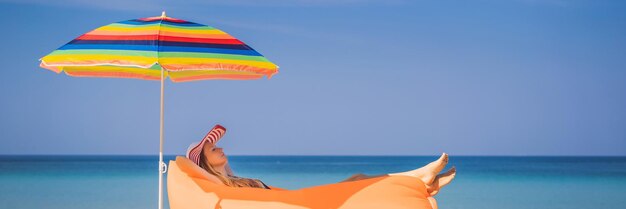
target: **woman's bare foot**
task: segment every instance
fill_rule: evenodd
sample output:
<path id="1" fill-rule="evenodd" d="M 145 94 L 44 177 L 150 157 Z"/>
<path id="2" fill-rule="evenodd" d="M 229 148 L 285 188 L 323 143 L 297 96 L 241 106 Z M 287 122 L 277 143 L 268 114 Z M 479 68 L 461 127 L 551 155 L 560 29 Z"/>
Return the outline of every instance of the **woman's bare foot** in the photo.
<path id="1" fill-rule="evenodd" d="M 426 184 L 430 184 L 434 181 L 437 176 L 437 174 L 441 172 L 448 162 L 448 156 L 446 153 L 442 153 L 442 154 L 439 159 L 430 163 L 425 166 L 415 170 L 411 171 L 409 171 L 410 174 L 419 178 Z"/>
<path id="2" fill-rule="evenodd" d="M 430 185 L 426 185 L 427 189 L 427 190 L 431 196 L 433 196 L 437 194 L 440 190 L 442 188 L 450 183 L 454 178 L 456 174 L 456 169 L 457 168 L 453 167 L 452 168 L 445 172 L 445 173 L 437 175 L 437 176 L 434 181 Z"/>
<path id="3" fill-rule="evenodd" d="M 432 184 L 435 179 L 436 178 L 438 173 L 445 167 L 448 162 L 448 155 L 444 152 L 440 157 L 440 158 L 420 168 L 414 170 L 398 173 L 388 174 L 391 175 L 400 175 L 411 176 L 416 177 L 420 179 L 424 182 L 424 184 L 428 185 Z"/>

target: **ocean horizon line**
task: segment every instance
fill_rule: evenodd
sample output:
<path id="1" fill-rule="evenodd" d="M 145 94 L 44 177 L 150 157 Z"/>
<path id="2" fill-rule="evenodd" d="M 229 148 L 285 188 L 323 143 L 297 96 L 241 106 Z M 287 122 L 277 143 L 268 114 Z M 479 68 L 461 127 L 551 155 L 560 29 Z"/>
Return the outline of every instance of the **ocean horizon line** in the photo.
<path id="1" fill-rule="evenodd" d="M 427 157 L 440 156 L 438 155 L 394 155 L 390 154 L 388 155 L 382 154 L 358 155 L 352 154 L 348 155 L 326 154 L 273 154 L 269 155 L 259 154 L 231 154 L 230 157 Z M 23 156 L 30 156 L 34 157 L 41 156 L 57 156 L 61 157 L 64 156 L 68 157 L 77 156 L 75 157 L 86 156 L 94 157 L 103 156 L 114 156 L 137 157 L 158 157 L 158 154 L 0 154 L 0 157 Z M 453 155 L 456 157 L 626 157 L 626 155 Z M 164 154 L 163 157 L 169 157 L 184 156 L 184 154 Z"/>

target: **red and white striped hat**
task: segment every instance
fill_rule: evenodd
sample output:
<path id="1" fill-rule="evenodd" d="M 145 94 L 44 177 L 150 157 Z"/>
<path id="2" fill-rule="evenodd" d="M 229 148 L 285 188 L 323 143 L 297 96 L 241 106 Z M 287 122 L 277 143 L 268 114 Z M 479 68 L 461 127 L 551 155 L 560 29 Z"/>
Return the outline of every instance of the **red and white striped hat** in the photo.
<path id="1" fill-rule="evenodd" d="M 200 164 L 200 155 L 203 149 L 204 144 L 207 143 L 216 144 L 222 137 L 225 134 L 226 130 L 222 125 L 216 124 L 213 129 L 209 131 L 203 139 L 198 143 L 192 143 L 189 147 L 186 153 L 186 157 L 199 166 Z M 227 162 L 225 166 L 226 170 L 229 175 L 234 175 Z"/>

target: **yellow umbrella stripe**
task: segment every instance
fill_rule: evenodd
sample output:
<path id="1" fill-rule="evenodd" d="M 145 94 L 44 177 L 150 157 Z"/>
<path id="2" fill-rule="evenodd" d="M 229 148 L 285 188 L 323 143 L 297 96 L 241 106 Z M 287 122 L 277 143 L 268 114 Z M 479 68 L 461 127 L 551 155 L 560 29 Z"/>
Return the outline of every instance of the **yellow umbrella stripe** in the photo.
<path id="1" fill-rule="evenodd" d="M 133 78 L 151 80 L 160 80 L 161 70 L 157 70 L 148 68 L 128 67 L 120 66 L 67 66 L 62 69 L 66 72 L 65 73 L 72 76 L 91 77 L 106 77 L 129 78 Z M 168 71 L 163 71 L 164 75 L 167 76 Z"/>
<path id="2" fill-rule="evenodd" d="M 81 49 L 79 50 L 56 50 L 49 54 L 50 55 L 69 55 L 73 56 L 78 54 L 87 55 L 103 55 L 110 56 L 114 55 L 131 56 L 155 57 L 160 54 L 159 53 L 155 51 L 133 50 L 109 50 L 87 49 Z"/>
<path id="3" fill-rule="evenodd" d="M 159 25 L 158 23 L 142 25 L 125 24 L 119 23 L 115 23 L 113 24 L 107 25 L 100 28 L 122 28 L 137 29 L 141 29 L 149 27 L 158 26 L 162 28 L 186 29 L 189 30 L 215 30 L 217 29 L 209 26 L 196 26 L 192 27 L 184 26 L 178 26 L 174 25 L 162 24 Z"/>
<path id="4" fill-rule="evenodd" d="M 249 61 L 243 60 L 220 59 L 212 58 L 196 58 L 180 57 L 175 58 L 159 58 L 159 63 L 164 66 L 172 64 L 181 65 L 199 65 L 209 63 L 222 63 L 226 64 L 245 65 L 260 68 L 274 69 L 278 66 L 270 62 Z"/>
<path id="5" fill-rule="evenodd" d="M 160 76 L 160 69 L 151 68 L 147 68 L 128 66 L 105 65 L 99 65 L 101 66 L 65 66 L 62 70 L 69 71 L 126 71 L 151 75 L 156 75 Z M 167 71 L 164 72 L 167 73 Z"/>
<path id="6" fill-rule="evenodd" d="M 213 53 L 207 53 L 185 52 L 159 52 L 159 54 L 158 54 L 160 58 L 178 58 L 182 57 L 197 58 L 217 58 L 221 59 L 240 60 L 246 60 L 262 62 L 270 62 L 268 59 L 262 56 L 240 55 L 233 54 Z"/>
<path id="7" fill-rule="evenodd" d="M 230 74 L 233 75 L 264 75 L 262 74 L 253 72 L 243 71 L 222 70 L 214 69 L 216 70 L 208 69 L 199 69 L 201 70 L 196 70 L 176 71 L 172 71 L 168 72 L 168 75 L 172 77 L 183 77 L 187 76 L 206 75 L 217 75 L 221 74 L 226 75 Z"/>
<path id="8" fill-rule="evenodd" d="M 135 56 L 122 55 L 100 54 L 60 54 L 56 55 L 49 55 L 41 59 L 48 65 L 53 65 L 56 63 L 62 63 L 66 64 L 71 63 L 82 63 L 86 64 L 93 63 L 110 64 L 131 65 L 150 66 L 155 63 L 159 60 L 155 57 Z"/>
<path id="9" fill-rule="evenodd" d="M 178 28 L 170 27 L 155 25 L 149 25 L 151 26 L 147 26 L 139 28 L 128 28 L 124 27 L 106 26 L 97 29 L 95 30 L 102 31 L 116 31 L 120 32 L 141 31 L 152 31 L 156 30 L 170 32 L 186 33 L 195 34 L 226 34 L 226 33 L 222 31 L 217 29 L 199 30 L 184 28 Z"/>
<path id="10" fill-rule="evenodd" d="M 258 73 L 243 71 L 216 70 L 188 70 L 186 71 L 175 71 L 169 72 L 170 79 L 174 82 L 181 82 L 201 80 L 214 79 L 242 80 L 258 79 L 263 77 L 265 75 Z"/>
<path id="11" fill-rule="evenodd" d="M 179 52 L 159 52 L 153 51 L 131 50 L 109 50 L 87 49 L 79 49 L 77 50 L 56 50 L 49 54 L 49 56 L 70 56 L 74 57 L 75 55 L 108 56 L 132 56 L 153 57 L 157 57 L 157 54 L 161 59 L 168 58 L 182 58 L 186 57 L 191 58 L 210 58 L 236 60 L 244 60 L 262 62 L 271 62 L 266 58 L 261 56 L 239 55 L 232 54 L 210 53 Z"/>
<path id="12" fill-rule="evenodd" d="M 206 58 L 181 57 L 161 58 L 151 57 L 103 54 L 58 54 L 56 55 L 49 55 L 41 59 L 48 65 L 53 65 L 61 63 L 64 64 L 83 64 L 88 65 L 91 63 L 125 65 L 151 66 L 157 62 L 164 66 L 173 65 L 180 66 L 184 66 L 186 65 L 191 67 L 196 66 L 209 65 L 207 64 L 213 65 L 219 63 L 226 64 L 250 66 L 255 68 L 276 69 L 276 65 L 270 62 L 264 61 L 236 60 L 232 59 Z"/>

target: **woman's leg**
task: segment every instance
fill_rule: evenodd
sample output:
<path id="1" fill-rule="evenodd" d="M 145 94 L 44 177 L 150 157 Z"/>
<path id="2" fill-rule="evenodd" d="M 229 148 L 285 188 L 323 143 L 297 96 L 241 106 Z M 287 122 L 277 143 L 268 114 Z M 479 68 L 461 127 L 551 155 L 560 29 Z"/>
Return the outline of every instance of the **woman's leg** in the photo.
<path id="1" fill-rule="evenodd" d="M 437 194 L 441 188 L 445 186 L 450 183 L 455 176 L 457 170 L 453 167 L 444 173 L 437 175 L 446 165 L 448 162 L 448 155 L 445 153 L 443 153 L 438 160 L 432 162 L 420 168 L 414 170 L 403 172 L 398 173 L 384 174 L 387 175 L 402 175 L 416 177 L 423 181 L 430 195 L 433 196 Z M 358 173 L 353 175 L 347 179 L 340 182 L 353 181 L 370 178 L 378 177 L 385 175 L 368 176 L 362 173 Z"/>
<path id="2" fill-rule="evenodd" d="M 427 189 L 427 190 L 431 196 L 433 196 L 437 194 L 440 190 L 442 188 L 448 184 L 454 179 L 456 172 L 456 171 L 455 167 L 452 167 L 452 168 L 445 172 L 445 173 L 437 175 L 437 176 L 431 185 L 426 185 Z"/>
<path id="3" fill-rule="evenodd" d="M 414 170 L 403 172 L 395 173 L 391 173 L 388 175 L 400 175 L 411 176 L 419 178 L 427 185 L 428 185 L 432 184 L 435 179 L 436 178 L 438 173 L 445 167 L 448 162 L 448 156 L 445 152 L 440 157 L 440 158 L 420 168 Z"/>
<path id="4" fill-rule="evenodd" d="M 385 175 L 378 175 L 370 176 L 360 173 L 356 174 L 355 174 L 348 178 L 340 182 L 342 182 L 353 181 L 365 179 L 379 177 Z"/>

